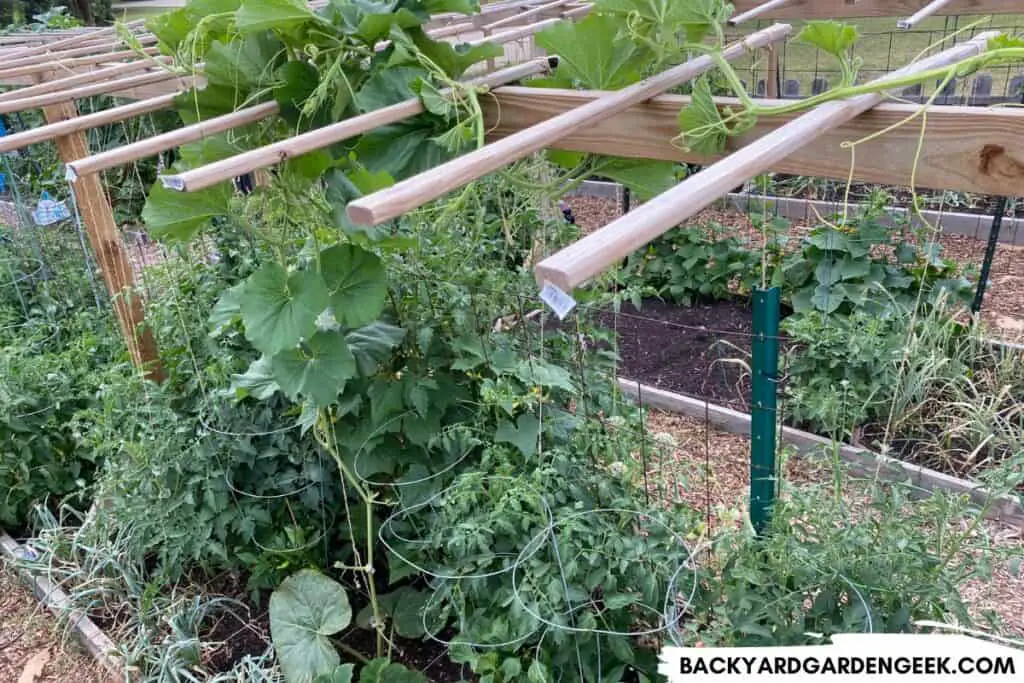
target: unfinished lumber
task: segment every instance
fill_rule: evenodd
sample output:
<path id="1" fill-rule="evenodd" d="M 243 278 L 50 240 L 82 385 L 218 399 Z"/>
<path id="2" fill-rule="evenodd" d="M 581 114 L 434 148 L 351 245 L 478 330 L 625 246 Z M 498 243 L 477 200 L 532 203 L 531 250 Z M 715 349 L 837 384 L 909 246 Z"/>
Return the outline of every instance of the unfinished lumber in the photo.
<path id="1" fill-rule="evenodd" d="M 170 64 L 172 60 L 168 57 L 156 57 L 151 59 L 143 59 L 102 68 L 75 75 L 55 78 L 35 85 L 0 93 L 0 102 L 49 93 L 92 83 L 105 81 L 128 74 Z"/>
<path id="2" fill-rule="evenodd" d="M 40 61 L 29 64 L 18 66 L 5 65 L 0 71 L 0 84 L 12 84 L 16 78 L 54 72 L 74 72 L 76 68 L 117 61 L 125 59 L 136 59 L 141 56 L 133 50 L 124 50 L 115 52 L 103 52 L 80 57 L 72 57 L 55 60 Z M 144 48 L 143 54 L 149 56 L 157 56 L 159 52 L 158 48 Z"/>
<path id="3" fill-rule="evenodd" d="M 881 91 L 821 105 L 776 129 L 772 135 L 763 137 L 685 180 L 674 188 L 658 196 L 619 219 L 543 260 L 534 270 L 540 286 L 548 282 L 566 292 L 595 276 L 726 194 L 735 187 L 764 172 L 826 132 L 845 124 L 883 101 L 886 95 Z M 872 84 L 882 84 L 904 76 L 952 64 L 985 51 L 988 40 L 999 32 L 985 32 L 975 38 L 879 78 Z"/>
<path id="4" fill-rule="evenodd" d="M 768 0 L 740 14 L 735 15 L 726 22 L 731 26 L 736 26 L 767 14 L 781 7 L 795 1 L 793 0 Z"/>
<path id="5" fill-rule="evenodd" d="M 351 203 L 348 208 L 348 216 L 354 223 L 362 225 L 378 225 L 420 206 L 472 181 L 555 143 L 561 138 L 599 122 L 711 70 L 716 63 L 710 56 L 702 55 L 650 78 L 617 91 L 604 94 L 596 100 L 451 161 L 433 169 Z M 778 24 L 755 33 L 724 49 L 725 59 L 734 60 L 748 53 L 784 38 L 792 31 L 790 25 Z"/>
<path id="6" fill-rule="evenodd" d="M 904 30 L 911 29 L 925 19 L 935 14 L 940 10 L 951 4 L 954 0 L 933 0 L 924 7 L 910 17 L 897 22 L 897 27 Z"/>
<path id="7" fill-rule="evenodd" d="M 90 114 L 77 116 L 70 119 L 37 127 L 0 137 L 0 153 L 8 152 L 41 142 L 50 140 L 76 132 L 88 130 L 151 113 L 173 108 L 176 95 L 172 93 L 115 107 Z"/>
<path id="8" fill-rule="evenodd" d="M 67 163 L 68 179 L 75 181 L 79 176 L 91 174 L 153 156 L 165 151 L 223 132 L 241 127 L 264 119 L 279 112 L 280 108 L 277 102 L 272 101 L 249 107 L 125 145 Z"/>
<path id="9" fill-rule="evenodd" d="M 255 170 L 272 166 L 301 155 L 356 136 L 379 127 L 407 119 L 425 111 L 420 98 L 415 98 L 392 105 L 321 128 L 176 175 L 160 176 L 161 181 L 169 188 L 186 192 L 196 191 Z M 548 58 L 543 58 L 497 71 L 468 81 L 472 84 L 492 87 L 521 79 L 530 75 L 542 72 L 548 68 Z"/>
<path id="10" fill-rule="evenodd" d="M 141 298 L 135 292 L 134 272 L 125 252 L 112 209 L 98 174 L 82 177 L 72 187 L 78 211 L 108 292 L 111 297 L 120 328 L 134 365 L 154 381 L 163 381 L 164 375 L 152 330 L 145 323 Z M 87 136 L 80 130 L 55 139 L 61 159 L 70 162 L 88 155 Z M 42 108 L 48 123 L 54 123 L 75 118 L 78 113 L 73 102 L 66 101 Z"/>
<path id="11" fill-rule="evenodd" d="M 521 13 L 506 17 L 480 27 L 483 29 L 492 32 L 499 29 L 518 24 L 525 20 L 530 19 L 569 3 L 574 0 L 553 0 L 553 1 L 540 5 Z"/>
<path id="12" fill-rule="evenodd" d="M 1024 185 L 1024 109 L 1009 107 L 977 107 L 943 106 L 930 109 L 922 149 L 917 158 L 921 127 L 914 123 L 899 127 L 858 146 L 852 180 L 871 184 L 906 185 L 917 164 L 915 178 L 917 187 L 1004 196 L 1016 196 Z M 760 118 L 752 130 L 728 140 L 725 153 L 713 156 L 686 152 L 672 142 L 679 132 L 678 113 L 691 102 L 688 96 L 664 95 L 645 102 L 556 141 L 551 148 L 621 157 L 682 162 L 705 166 L 768 135 L 800 114 Z M 833 130 L 826 132 L 772 166 L 771 171 L 798 175 L 826 177 L 846 181 L 850 174 L 850 155 L 839 148 L 844 141 L 857 140 L 899 123 L 919 109 L 919 105 L 883 103 Z M 489 141 L 507 137 L 601 97 L 602 92 L 506 86 L 481 99 Z M 736 98 L 715 98 L 718 108 L 742 106 Z M 774 101 L 759 99 L 756 103 L 769 107 Z"/>
<path id="13" fill-rule="evenodd" d="M 928 4 L 930 0 L 794 0 L 761 14 L 760 19 L 785 20 L 840 19 L 856 18 L 909 16 Z M 935 13 L 940 16 L 961 15 L 1021 14 L 1020 0 L 955 0 Z M 736 14 L 741 14 L 758 7 L 765 0 L 733 0 Z"/>
<path id="14" fill-rule="evenodd" d="M 23 98 L 0 101 L 0 113 L 9 113 L 44 107 L 60 103 L 97 95 L 110 94 L 147 84 L 180 79 L 185 80 L 179 75 L 169 71 L 160 70 L 158 71 L 96 83 L 92 83 L 63 91 Z"/>

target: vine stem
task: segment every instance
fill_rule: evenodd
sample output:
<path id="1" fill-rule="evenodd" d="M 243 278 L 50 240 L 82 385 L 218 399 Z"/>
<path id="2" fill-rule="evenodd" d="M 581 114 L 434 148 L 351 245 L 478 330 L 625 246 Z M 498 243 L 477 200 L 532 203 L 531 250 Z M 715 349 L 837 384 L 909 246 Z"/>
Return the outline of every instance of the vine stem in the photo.
<path id="1" fill-rule="evenodd" d="M 347 568 L 357 571 L 361 571 L 366 574 L 366 580 L 373 616 L 376 635 L 376 650 L 379 655 L 383 653 L 384 638 L 382 630 L 383 626 L 374 578 L 373 507 L 375 500 L 375 495 L 366 490 L 360 481 L 344 462 L 337 448 L 336 438 L 328 439 L 328 434 L 333 434 L 332 422 L 327 409 L 320 409 L 315 430 L 317 440 L 324 449 L 328 451 L 334 460 L 342 476 L 342 482 L 350 485 L 354 489 L 364 506 L 366 521 L 366 561 L 362 567 L 356 566 Z M 352 532 L 351 523 L 349 527 Z"/>

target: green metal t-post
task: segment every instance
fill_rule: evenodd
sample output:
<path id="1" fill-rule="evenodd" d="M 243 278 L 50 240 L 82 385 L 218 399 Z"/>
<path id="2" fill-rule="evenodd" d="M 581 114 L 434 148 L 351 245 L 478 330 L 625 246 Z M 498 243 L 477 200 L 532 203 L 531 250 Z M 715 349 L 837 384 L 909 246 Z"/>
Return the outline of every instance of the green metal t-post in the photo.
<path id="1" fill-rule="evenodd" d="M 755 289 L 753 293 L 752 355 L 751 360 L 752 387 L 750 489 L 750 520 L 755 531 L 759 536 L 768 524 L 776 490 L 776 423 L 779 349 L 780 292 L 778 288 Z"/>

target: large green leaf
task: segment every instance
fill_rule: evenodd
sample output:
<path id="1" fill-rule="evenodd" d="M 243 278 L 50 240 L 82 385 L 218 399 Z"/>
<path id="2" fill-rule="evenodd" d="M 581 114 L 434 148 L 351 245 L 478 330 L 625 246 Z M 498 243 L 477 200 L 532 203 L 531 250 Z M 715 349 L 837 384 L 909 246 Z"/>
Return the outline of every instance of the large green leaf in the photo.
<path id="1" fill-rule="evenodd" d="M 436 41 L 432 39 L 420 28 L 405 29 L 405 33 L 412 38 L 414 44 L 428 58 L 448 75 L 453 78 L 458 78 L 470 67 L 485 60 L 502 56 L 504 52 L 503 47 L 490 43 L 486 43 L 474 46 L 467 43 L 455 44 L 444 41 Z"/>
<path id="2" fill-rule="evenodd" d="M 395 180 L 401 180 L 431 169 L 439 165 L 452 156 L 431 139 L 448 128 L 439 126 L 437 121 L 428 115 L 423 115 L 398 123 L 378 128 L 362 137 L 356 148 L 356 155 L 369 171 L 376 173 L 385 172 Z"/>
<path id="3" fill-rule="evenodd" d="M 185 7 L 173 10 L 149 18 L 146 22 L 146 26 L 170 52 L 175 52 L 192 30 L 193 23 Z"/>
<path id="4" fill-rule="evenodd" d="M 502 421 L 495 434 L 495 442 L 500 443 L 511 443 L 527 457 L 531 456 L 536 452 L 538 439 L 540 431 L 540 423 L 536 416 L 525 412 L 519 416 L 514 424 L 510 421 Z"/>
<path id="5" fill-rule="evenodd" d="M 626 186 L 640 199 L 646 201 L 672 188 L 676 183 L 676 167 L 673 162 L 636 159 L 616 159 L 609 164 L 601 167 L 599 173 Z"/>
<path id="6" fill-rule="evenodd" d="M 811 44 L 830 54 L 841 58 L 854 46 L 859 38 L 857 27 L 832 20 L 810 21 L 798 35 L 797 39 Z"/>
<path id="7" fill-rule="evenodd" d="M 354 671 L 354 664 L 350 663 L 336 666 L 330 673 L 318 676 L 314 683 L 351 683 Z"/>
<path id="8" fill-rule="evenodd" d="M 202 120 L 234 112 L 245 101 L 245 93 L 239 91 L 232 86 L 215 85 L 207 84 L 204 88 L 198 89 L 194 88 L 178 94 L 174 99 L 175 108 L 185 123 L 190 125 Z"/>
<path id="9" fill-rule="evenodd" d="M 361 112 L 369 112 L 393 104 L 415 98 L 419 95 L 413 87 L 418 79 L 427 79 L 429 73 L 420 67 L 405 66 L 379 70 L 372 75 L 363 85 L 356 94 L 356 104 Z"/>
<path id="10" fill-rule="evenodd" d="M 348 0 L 343 3 L 335 3 L 335 8 L 346 33 L 356 35 L 368 44 L 372 45 L 388 36 L 392 27 L 405 28 L 417 27 L 429 19 L 429 15 L 422 11 L 415 11 L 403 6 L 402 0 Z"/>
<path id="11" fill-rule="evenodd" d="M 686 148 L 694 153 L 712 155 L 724 150 L 729 132 L 714 101 L 710 83 L 706 77 L 701 77 L 694 82 L 690 104 L 680 112 L 679 121 Z"/>
<path id="12" fill-rule="evenodd" d="M 262 353 L 273 355 L 293 347 L 303 338 L 308 338 L 315 332 L 317 316 L 328 306 L 328 292 L 320 273 L 301 271 L 289 275 L 278 263 L 269 263 L 254 273 L 247 280 L 240 306 L 247 339 Z"/>
<path id="13" fill-rule="evenodd" d="M 273 80 L 274 72 L 283 53 L 284 46 L 268 32 L 236 37 L 228 44 L 216 40 L 207 52 L 204 73 L 208 83 L 233 88 L 246 93 L 269 83 Z"/>
<path id="14" fill-rule="evenodd" d="M 212 309 L 207 321 L 207 325 L 210 336 L 215 338 L 221 335 L 225 329 L 241 319 L 241 301 L 245 283 L 240 283 L 223 291 Z"/>
<path id="15" fill-rule="evenodd" d="M 394 184 L 392 176 L 386 171 L 372 172 L 362 168 L 347 172 L 337 169 L 329 171 L 324 177 L 326 185 L 325 197 L 332 207 L 336 223 L 341 230 L 348 234 L 365 234 L 372 237 L 378 237 L 387 233 L 385 229 L 354 225 L 347 215 L 347 207 L 350 202 L 366 195 Z"/>
<path id="16" fill-rule="evenodd" d="M 561 22 L 536 35 L 536 43 L 550 53 L 559 55 L 559 64 L 555 72 L 555 78 L 567 78 L 589 89 L 618 89 L 639 80 L 641 60 L 634 42 L 618 35 L 624 23 L 619 19 L 608 15 L 592 14 L 579 22 Z"/>
<path id="17" fill-rule="evenodd" d="M 360 375 L 368 377 L 376 373 L 380 363 L 389 358 L 394 348 L 401 344 L 405 337 L 407 330 L 380 321 L 376 321 L 370 324 L 351 331 L 346 336 L 346 340 L 355 358 Z"/>
<path id="18" fill-rule="evenodd" d="M 141 215 L 150 235 L 158 239 L 185 241 L 190 239 L 214 217 L 228 215 L 232 191 L 230 184 L 222 183 L 195 192 L 185 193 L 168 189 L 158 182 L 153 184 Z"/>
<path id="19" fill-rule="evenodd" d="M 271 596 L 269 604 L 269 617 L 272 641 L 283 674 L 288 683 L 312 683 L 317 677 L 333 673 L 341 661 L 329 637 L 348 627 L 352 618 L 352 611 L 344 588 L 334 580 L 314 570 L 302 570 L 284 580 Z"/>
<path id="20" fill-rule="evenodd" d="M 245 374 L 233 375 L 230 389 L 238 399 L 250 396 L 258 400 L 266 400 L 281 388 L 275 378 L 270 359 L 265 355 L 251 363 Z"/>
<path id="21" fill-rule="evenodd" d="M 235 14 L 235 25 L 238 31 L 244 34 L 269 30 L 290 31 L 301 26 L 306 23 L 317 20 L 317 16 L 300 0 L 245 0 Z"/>
<path id="22" fill-rule="evenodd" d="M 338 244 L 319 252 L 320 271 L 329 293 L 329 301 L 335 317 L 341 323 L 349 327 L 358 327 L 369 323 L 379 317 L 383 309 L 387 293 L 387 284 L 383 264 L 376 255 L 360 247 L 350 244 Z"/>
<path id="23" fill-rule="evenodd" d="M 403 665 L 390 661 L 385 658 L 379 658 L 373 660 L 363 667 L 360 673 L 359 683 L 430 683 L 428 679 L 421 673 L 409 670 Z"/>
<path id="24" fill-rule="evenodd" d="M 357 371 L 355 359 L 343 335 L 337 331 L 316 331 L 309 340 L 275 355 L 271 363 L 274 375 L 283 392 L 294 402 L 301 398 L 311 399 L 318 407 L 326 407 L 334 402 L 348 380 L 354 377 Z"/>

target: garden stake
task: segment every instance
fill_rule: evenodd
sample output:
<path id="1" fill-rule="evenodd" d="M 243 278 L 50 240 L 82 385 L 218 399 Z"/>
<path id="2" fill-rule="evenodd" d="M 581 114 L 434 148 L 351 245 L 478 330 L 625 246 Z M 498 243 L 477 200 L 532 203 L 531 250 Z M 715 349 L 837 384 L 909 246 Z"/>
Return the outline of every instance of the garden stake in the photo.
<path id="1" fill-rule="evenodd" d="M 752 380 L 751 403 L 750 521 L 756 533 L 760 536 L 769 521 L 776 488 L 775 458 L 776 440 L 776 394 L 779 350 L 778 338 L 780 313 L 780 290 L 776 287 L 766 289 L 755 289 L 753 293 L 753 311 L 751 369 Z"/>
<path id="2" fill-rule="evenodd" d="M 980 313 L 986 288 L 1000 234 L 1003 217 L 1007 207 L 1007 198 L 1004 196 L 999 199 L 994 213 L 987 245 L 974 299 L 971 307 L 972 313 Z"/>

